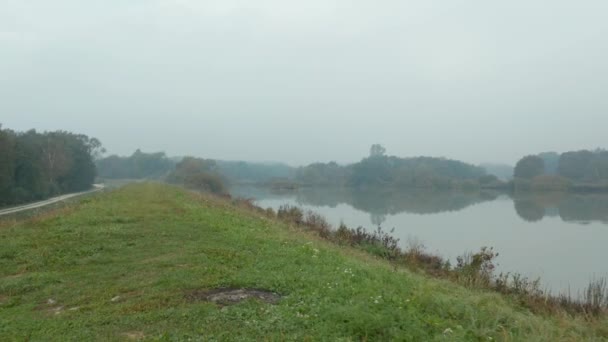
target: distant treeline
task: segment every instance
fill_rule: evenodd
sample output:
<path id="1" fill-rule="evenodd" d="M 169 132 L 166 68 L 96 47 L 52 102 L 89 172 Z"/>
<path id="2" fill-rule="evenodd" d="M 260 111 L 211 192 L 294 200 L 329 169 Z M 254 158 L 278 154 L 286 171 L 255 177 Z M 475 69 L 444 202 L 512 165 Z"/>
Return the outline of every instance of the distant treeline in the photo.
<path id="1" fill-rule="evenodd" d="M 279 163 L 256 163 L 240 161 L 218 161 L 216 163 L 218 172 L 231 181 L 239 183 L 262 183 L 278 179 L 292 179 L 295 175 L 296 169 L 285 164 Z"/>
<path id="2" fill-rule="evenodd" d="M 373 145 L 370 150 L 370 155 L 357 163 L 341 166 L 334 162 L 328 163 L 316 163 L 297 169 L 295 181 L 300 184 L 307 185 L 331 185 L 361 187 L 386 187 L 439 188 L 479 187 L 484 186 L 500 186 L 504 184 L 495 176 L 487 174 L 484 168 L 459 161 L 442 158 L 424 157 L 403 158 L 392 156 L 387 156 L 383 147 L 379 145 Z"/>
<path id="3" fill-rule="evenodd" d="M 76 134 L 64 131 L 48 132 L 39 133 L 34 130 L 20 133 L 0 127 L 0 205 L 5 206 L 47 198 L 54 195 L 85 190 L 91 188 L 96 175 L 94 160 L 94 155 L 101 150 L 101 143 L 96 139 L 80 134 Z"/>
<path id="4" fill-rule="evenodd" d="M 226 193 L 226 179 L 221 175 L 217 161 L 192 157 L 170 158 L 163 152 L 147 153 L 143 152 L 138 149 L 131 156 L 125 157 L 113 155 L 100 159 L 96 161 L 99 177 L 109 179 L 146 179 L 166 181 L 170 183 L 183 185 L 189 188 L 203 191 L 221 194 Z"/>
<path id="5" fill-rule="evenodd" d="M 96 161 L 97 168 L 99 176 L 103 178 L 116 179 L 160 179 L 167 176 L 174 168 L 175 162 L 167 157 L 164 152 L 150 153 L 144 153 L 138 149 L 130 157 L 121 157 L 116 155 L 112 155 Z"/>
<path id="6" fill-rule="evenodd" d="M 321 185 L 362 187 L 385 187 L 454 188 L 504 187 L 506 184 L 493 175 L 489 175 L 484 168 L 451 159 L 426 157 L 402 158 L 386 155 L 384 147 L 374 144 L 370 150 L 370 155 L 359 162 L 348 165 L 340 165 L 334 162 L 326 163 L 314 163 L 307 166 L 296 168 L 280 163 L 254 163 L 239 161 L 215 161 L 207 159 L 187 158 L 188 170 L 193 170 L 220 178 L 225 183 L 253 183 L 269 185 L 281 188 L 291 188 L 299 186 L 316 186 Z M 100 177 L 107 178 L 150 178 L 163 179 L 170 173 L 179 169 L 179 164 L 175 163 L 176 158 L 169 158 L 163 153 L 144 153 L 138 150 L 130 157 L 112 156 L 96 161 Z M 171 182 L 177 182 L 176 178 L 172 178 Z M 185 180 L 184 176 L 177 179 Z"/>
<path id="7" fill-rule="evenodd" d="M 138 179 L 163 179 L 170 173 L 174 171 L 176 166 L 184 159 L 193 157 L 174 157 L 170 158 L 163 152 L 145 153 L 138 149 L 130 156 L 124 157 L 113 155 L 100 159 L 96 161 L 99 177 L 110 179 L 125 179 L 129 178 Z M 240 161 L 225 161 L 206 159 L 199 159 L 207 164 L 213 162 L 213 172 L 220 174 L 227 180 L 238 183 L 260 183 L 279 178 L 292 178 L 295 173 L 295 169 L 287 165 L 279 163 L 256 163 Z M 209 165 L 205 166 L 208 170 Z"/>
<path id="8" fill-rule="evenodd" d="M 145 153 L 138 150 L 130 157 L 111 156 L 97 161 L 99 176 L 105 178 L 131 178 L 166 179 L 171 174 L 170 180 L 175 182 L 201 183 L 202 177 L 196 182 L 191 178 L 187 179 L 179 169 L 184 168 L 195 173 L 204 173 L 210 182 L 220 181 L 224 184 L 254 183 L 289 189 L 301 186 L 323 186 L 364 188 L 373 187 L 444 189 L 468 189 L 479 188 L 494 189 L 571 190 L 590 191 L 608 188 L 608 152 L 604 150 L 568 152 L 562 154 L 549 152 L 522 158 L 514 169 L 508 165 L 488 164 L 478 166 L 455 160 L 423 156 L 406 158 L 387 155 L 383 146 L 375 144 L 371 147 L 369 155 L 357 163 L 342 165 L 335 162 L 317 163 L 295 168 L 281 163 L 255 163 L 239 161 L 221 161 L 189 157 L 181 158 L 169 158 L 163 152 Z"/>
<path id="9" fill-rule="evenodd" d="M 226 194 L 227 192 L 225 182 L 219 172 L 217 164 L 214 160 L 191 157 L 184 157 L 180 162 L 175 165 L 175 170 L 166 177 L 166 181 L 175 184 L 180 184 L 188 188 L 200 191 L 209 192 L 217 194 Z"/>
<path id="10" fill-rule="evenodd" d="M 530 155 L 523 158 L 518 162 L 514 170 L 515 188 L 529 190 L 575 190 L 588 191 L 608 189 L 608 151 L 601 149 L 597 149 L 593 151 L 586 150 L 566 152 L 561 154 L 554 152 L 547 152 L 536 155 Z"/>

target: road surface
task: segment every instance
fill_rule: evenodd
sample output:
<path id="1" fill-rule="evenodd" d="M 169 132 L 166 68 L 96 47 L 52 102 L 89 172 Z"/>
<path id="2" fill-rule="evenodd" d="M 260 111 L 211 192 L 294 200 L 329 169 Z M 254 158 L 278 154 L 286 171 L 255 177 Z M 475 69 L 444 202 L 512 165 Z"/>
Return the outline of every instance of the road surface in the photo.
<path id="1" fill-rule="evenodd" d="M 86 191 L 77 193 L 67 194 L 55 197 L 45 200 L 24 205 L 0 210 L 0 216 L 12 214 L 24 211 L 38 208 L 46 206 L 52 204 L 67 200 L 67 199 L 102 190 L 104 186 L 100 184 L 94 184 L 94 189 Z"/>

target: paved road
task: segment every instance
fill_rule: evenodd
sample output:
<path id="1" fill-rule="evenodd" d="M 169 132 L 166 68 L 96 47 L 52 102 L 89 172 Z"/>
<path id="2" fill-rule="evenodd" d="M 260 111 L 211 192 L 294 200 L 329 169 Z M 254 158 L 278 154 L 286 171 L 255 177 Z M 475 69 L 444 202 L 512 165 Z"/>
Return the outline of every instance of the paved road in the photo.
<path id="1" fill-rule="evenodd" d="M 94 184 L 94 189 L 87 191 L 77 193 L 67 194 L 55 197 L 45 200 L 16 207 L 0 210 L 0 216 L 6 215 L 42 207 L 59 202 L 75 197 L 94 192 L 102 190 L 104 186 L 100 184 Z"/>

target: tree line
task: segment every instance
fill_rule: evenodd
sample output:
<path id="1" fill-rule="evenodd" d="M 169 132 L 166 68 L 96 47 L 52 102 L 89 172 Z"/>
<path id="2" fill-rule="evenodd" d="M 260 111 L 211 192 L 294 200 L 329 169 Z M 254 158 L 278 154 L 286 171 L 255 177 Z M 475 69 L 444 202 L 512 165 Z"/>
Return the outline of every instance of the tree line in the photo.
<path id="1" fill-rule="evenodd" d="M 298 186 L 317 186 L 354 187 L 360 188 L 375 187 L 456 188 L 503 187 L 507 184 L 501 181 L 495 176 L 487 174 L 484 168 L 459 161 L 443 158 L 423 157 L 403 158 L 386 155 L 386 149 L 377 143 L 371 147 L 369 156 L 356 163 L 345 165 L 341 165 L 335 162 L 323 163 L 316 163 L 296 168 L 280 163 L 254 163 L 239 161 L 221 161 L 189 157 L 181 158 L 169 158 L 163 153 L 144 153 L 138 150 L 130 157 L 111 156 L 97 161 L 100 178 L 144 178 L 165 179 L 174 183 L 187 183 L 191 186 L 201 187 L 220 188 L 210 183 L 256 183 L 285 188 L 292 188 Z"/>
<path id="2" fill-rule="evenodd" d="M 124 157 L 113 155 L 97 160 L 96 164 L 99 176 L 103 178 L 116 179 L 161 179 L 167 176 L 175 167 L 175 161 L 167 157 L 165 152 L 145 153 L 138 149 L 130 156 Z"/>
<path id="3" fill-rule="evenodd" d="M 608 151 L 599 149 L 594 151 L 583 150 L 563 153 L 547 152 L 522 158 L 514 168 L 504 165 L 477 166 L 456 160 L 423 156 L 406 158 L 387 155 L 384 147 L 378 144 L 371 146 L 369 155 L 358 162 L 342 166 L 336 162 L 316 163 L 296 168 L 280 163 L 253 163 L 238 161 L 221 161 L 191 157 L 179 158 L 169 158 L 163 152 L 145 153 L 138 150 L 130 157 L 112 156 L 96 161 L 100 176 L 106 178 L 143 178 L 166 179 L 172 182 L 185 182 L 191 186 L 225 191 L 226 183 L 258 183 L 280 188 L 293 188 L 299 186 L 325 186 L 362 188 L 383 187 L 440 189 L 471 188 L 551 190 L 597 190 L 601 186 L 608 187 Z M 514 181 L 508 181 L 513 176 Z"/>
<path id="4" fill-rule="evenodd" d="M 515 185 L 519 188 L 527 188 L 540 190 L 544 189 L 551 190 L 566 190 L 571 189 L 588 190 L 599 189 L 604 187 L 608 187 L 608 151 L 601 149 L 597 149 L 593 151 L 588 150 L 572 151 L 563 153 L 549 152 L 526 156 L 519 160 L 515 167 L 514 171 Z"/>
<path id="5" fill-rule="evenodd" d="M 96 176 L 96 171 L 94 159 L 97 154 L 102 151 L 101 143 L 97 139 L 81 134 L 77 134 L 65 131 L 39 132 L 32 130 L 22 133 L 0 127 L 0 205 L 4 206 L 44 199 L 55 195 L 86 190 L 91 187 Z"/>
<path id="6" fill-rule="evenodd" d="M 214 160 L 191 157 L 184 157 L 180 162 L 175 165 L 175 169 L 165 178 L 168 183 L 179 184 L 191 189 L 218 194 L 227 194 L 225 179 L 220 175 L 217 163 Z"/>
<path id="7" fill-rule="evenodd" d="M 298 169 L 296 173 L 296 181 L 301 184 L 308 185 L 331 185 L 361 187 L 382 187 L 386 186 L 397 187 L 428 188 L 447 188 L 488 186 L 501 184 L 497 177 L 490 175 L 481 167 L 450 159 L 429 157 L 420 157 L 404 158 L 386 155 L 386 149 L 380 145 L 376 144 L 371 146 L 369 156 L 356 163 L 342 166 L 334 162 L 326 163 L 315 163 Z"/>

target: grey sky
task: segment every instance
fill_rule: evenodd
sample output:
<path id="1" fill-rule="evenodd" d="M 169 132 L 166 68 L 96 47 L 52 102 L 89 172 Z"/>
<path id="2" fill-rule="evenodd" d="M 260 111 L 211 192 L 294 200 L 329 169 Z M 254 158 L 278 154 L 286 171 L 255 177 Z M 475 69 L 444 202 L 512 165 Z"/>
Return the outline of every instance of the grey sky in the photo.
<path id="1" fill-rule="evenodd" d="M 444 156 L 472 162 L 501 161 L 512 163 L 525 154 L 551 150 L 560 151 L 608 146 L 608 0 L 415 1 L 252 0 L 88 0 L 0 0 L 0 123 L 11 129 L 70 130 L 98 137 L 111 153 L 130 154 L 136 147 L 146 151 L 163 150 L 172 155 L 188 154 L 219 159 L 276 160 L 299 164 L 320 160 L 355 161 L 367 153 L 371 143 L 383 143 L 390 154 Z"/>

